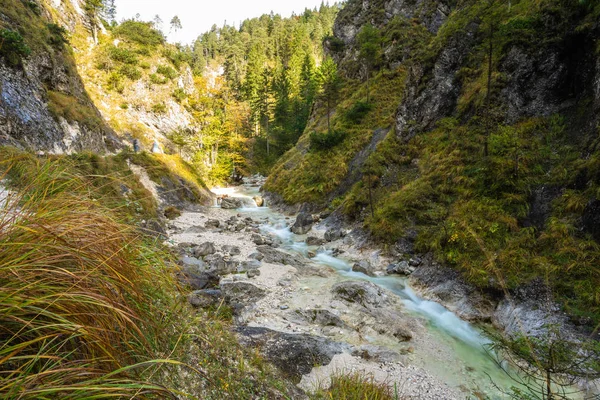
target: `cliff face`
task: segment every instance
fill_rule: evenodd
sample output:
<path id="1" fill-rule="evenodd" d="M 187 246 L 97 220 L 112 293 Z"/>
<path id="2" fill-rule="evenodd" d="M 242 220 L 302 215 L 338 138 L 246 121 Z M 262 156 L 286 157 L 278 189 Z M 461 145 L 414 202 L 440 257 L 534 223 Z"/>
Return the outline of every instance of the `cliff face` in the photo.
<path id="1" fill-rule="evenodd" d="M 14 0 L 1 0 L 0 5 L 0 31 L 5 32 L 14 32 L 23 38 L 24 44 L 31 50 L 29 55 L 18 56 L 20 61 L 5 52 L 0 58 L 0 139 L 2 143 L 33 150 L 57 153 L 67 153 L 85 150 L 101 152 L 117 147 L 113 132 L 107 126 L 90 99 L 78 74 L 73 55 L 73 50 L 68 43 L 69 31 L 62 31 L 57 27 L 62 26 L 74 31 L 81 23 L 78 0 L 51 3 Z M 7 49 L 8 43 L 5 39 L 3 46 Z"/>
<path id="2" fill-rule="evenodd" d="M 432 252 L 437 260 L 460 270 L 476 285 L 495 290 L 502 284 L 515 287 L 543 275 L 568 311 L 598 319 L 600 309 L 593 271 L 600 259 L 597 245 L 600 195 L 600 152 L 598 134 L 600 127 L 600 5 L 587 1 L 533 1 L 503 2 L 410 0 L 350 0 L 339 15 L 335 25 L 335 37 L 326 41 L 345 81 L 336 108 L 330 112 L 333 130 L 343 138 L 325 151 L 311 145 L 311 133 L 327 133 L 325 106 L 317 104 L 311 123 L 298 145 L 283 157 L 266 184 L 267 190 L 279 193 L 288 203 L 309 203 L 330 208 L 363 225 L 376 239 L 395 244 L 402 258 L 408 252 Z M 360 58 L 359 32 L 371 24 L 378 33 L 379 55 L 371 64 L 370 86 L 371 98 L 368 105 L 365 60 Z"/>

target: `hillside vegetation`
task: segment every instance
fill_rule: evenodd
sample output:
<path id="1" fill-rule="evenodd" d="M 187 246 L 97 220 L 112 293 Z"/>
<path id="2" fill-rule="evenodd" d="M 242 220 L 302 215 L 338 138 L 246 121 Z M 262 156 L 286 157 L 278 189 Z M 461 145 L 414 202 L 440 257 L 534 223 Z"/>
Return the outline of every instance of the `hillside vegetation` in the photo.
<path id="1" fill-rule="evenodd" d="M 331 123 L 342 139 L 323 150 L 311 140 L 315 133 L 327 133 L 327 107 L 321 102 L 298 145 L 281 158 L 265 186 L 291 203 L 308 202 L 340 211 L 350 219 L 360 221 L 375 239 L 390 245 L 407 238 L 419 253 L 434 253 L 437 260 L 460 270 L 473 284 L 490 291 L 513 289 L 540 277 L 551 286 L 565 309 L 579 321 L 593 326 L 600 321 L 598 205 L 600 195 L 598 133 L 598 74 L 600 5 L 590 1 L 501 1 L 421 2 L 392 16 L 382 12 L 388 2 L 349 2 L 339 15 L 335 26 L 336 40 L 330 40 L 328 50 L 338 62 L 342 83 Z M 374 50 L 370 60 L 360 55 Z M 384 140 L 380 130 L 390 131 Z"/>

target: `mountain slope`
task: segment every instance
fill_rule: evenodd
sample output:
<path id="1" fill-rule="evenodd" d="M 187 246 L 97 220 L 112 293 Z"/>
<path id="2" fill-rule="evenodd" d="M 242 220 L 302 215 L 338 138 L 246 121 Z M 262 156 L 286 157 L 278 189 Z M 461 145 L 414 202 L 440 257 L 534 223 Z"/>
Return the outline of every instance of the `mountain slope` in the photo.
<path id="1" fill-rule="evenodd" d="M 337 18 L 329 50 L 339 64 L 345 83 L 332 118 L 334 129 L 343 133 L 341 142 L 323 151 L 310 141 L 312 132 L 327 135 L 325 106 L 320 104 L 298 145 L 283 157 L 266 184 L 267 190 L 280 194 L 286 202 L 326 205 L 363 224 L 375 239 L 394 245 L 400 255 L 433 252 L 437 260 L 460 270 L 472 283 L 491 292 L 514 288 L 541 277 L 552 288 L 567 311 L 587 322 L 600 320 L 599 263 L 600 156 L 598 142 L 600 100 L 599 7 L 596 2 L 576 1 L 427 1 L 349 1 Z M 365 48 L 360 33 L 371 28 L 377 32 L 377 59 L 369 64 L 361 55 Z M 372 66 L 370 80 L 372 100 L 367 102 L 367 75 Z M 366 112 L 356 119 L 359 103 L 367 103 Z"/>

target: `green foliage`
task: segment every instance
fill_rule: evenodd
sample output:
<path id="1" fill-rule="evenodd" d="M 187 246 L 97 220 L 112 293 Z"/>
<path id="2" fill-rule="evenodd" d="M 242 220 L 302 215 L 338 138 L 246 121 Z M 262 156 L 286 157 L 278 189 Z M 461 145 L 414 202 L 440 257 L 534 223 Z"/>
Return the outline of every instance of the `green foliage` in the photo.
<path id="1" fill-rule="evenodd" d="M 166 84 L 168 81 L 168 79 L 163 76 L 156 74 L 150 74 L 149 77 L 151 83 L 156 84 L 161 84 L 159 85 Z"/>
<path id="2" fill-rule="evenodd" d="M 119 69 L 119 73 L 124 76 L 131 80 L 135 81 L 139 80 L 142 76 L 142 72 L 134 66 L 132 65 L 126 65 L 128 64 L 124 65 Z"/>
<path id="3" fill-rule="evenodd" d="M 514 381 L 515 385 L 510 393 L 506 393 L 513 399 L 519 399 L 542 400 L 546 399 L 567 400 L 584 394 L 584 389 L 579 394 L 576 388 L 578 380 L 592 381 L 600 377 L 600 345 L 594 340 L 575 340 L 560 333 L 560 327 L 544 325 L 544 334 L 537 337 L 527 337 L 523 333 L 513 338 L 505 338 L 494 335 L 495 341 L 490 347 L 493 354 L 496 354 L 496 362 Z M 519 374 L 508 371 L 506 360 L 512 368 L 517 368 Z"/>
<path id="4" fill-rule="evenodd" d="M 176 219 L 182 215 L 182 212 L 177 208 L 173 206 L 168 206 L 170 207 L 165 208 L 164 213 L 163 211 L 165 217 L 170 220 L 172 220 Z"/>
<path id="5" fill-rule="evenodd" d="M 318 151 L 322 151 L 329 150 L 343 142 L 346 136 L 343 131 L 338 131 L 334 130 L 330 132 L 321 133 L 313 132 L 310 135 L 310 146 L 311 150 Z"/>
<path id="6" fill-rule="evenodd" d="M 28 47 L 23 38 L 18 32 L 8 29 L 0 29 L 0 56 L 4 58 L 9 65 L 16 66 L 20 66 L 22 63 L 22 59 L 28 57 L 31 53 L 31 49 Z"/>
<path id="7" fill-rule="evenodd" d="M 123 76 L 118 72 L 111 72 L 108 77 L 106 82 L 108 90 L 113 90 L 119 93 L 123 93 L 124 92 L 125 86 L 123 82 Z"/>
<path id="8" fill-rule="evenodd" d="M 42 11 L 39 5 L 36 1 L 29 0 L 26 0 L 24 1 L 25 5 L 36 15 L 41 17 Z"/>
<path id="9" fill-rule="evenodd" d="M 109 56 L 112 60 L 126 64 L 133 65 L 138 65 L 138 56 L 134 52 L 123 47 L 119 47 L 111 46 L 108 51 Z"/>
<path id="10" fill-rule="evenodd" d="M 67 30 L 63 27 L 59 25 L 52 23 L 47 23 L 47 27 L 50 34 L 48 38 L 48 43 L 60 49 L 64 44 L 68 43 L 67 35 Z"/>
<path id="11" fill-rule="evenodd" d="M 360 101 L 356 103 L 346 112 L 345 117 L 350 123 L 355 124 L 360 124 L 364 117 L 373 109 L 373 104 Z"/>
<path id="12" fill-rule="evenodd" d="M 340 373 L 331 377 L 330 387 L 326 390 L 322 389 L 319 390 L 311 396 L 311 400 L 326 400 L 330 399 L 347 400 L 400 400 L 398 394 L 393 392 L 391 388 L 385 383 L 379 383 L 375 381 L 373 377 L 366 376 L 360 373 Z"/>
<path id="13" fill-rule="evenodd" d="M 161 32 L 153 28 L 153 24 L 149 22 L 143 22 L 132 20 L 127 20 L 117 26 L 113 31 L 113 35 L 121 39 L 147 47 L 154 48 L 164 43 L 165 39 Z"/>
<path id="14" fill-rule="evenodd" d="M 156 73 L 163 76 L 164 77 L 169 80 L 175 79 L 178 75 L 178 73 L 172 68 L 168 66 L 160 65 L 156 68 Z"/>
<path id="15" fill-rule="evenodd" d="M 165 104 L 163 103 L 154 103 L 151 108 L 152 112 L 156 113 L 157 114 L 163 114 L 167 112 L 167 108 Z"/>
<path id="16" fill-rule="evenodd" d="M 178 88 L 173 91 L 172 96 L 175 100 L 179 103 L 183 102 L 187 97 L 187 94 L 184 89 Z"/>

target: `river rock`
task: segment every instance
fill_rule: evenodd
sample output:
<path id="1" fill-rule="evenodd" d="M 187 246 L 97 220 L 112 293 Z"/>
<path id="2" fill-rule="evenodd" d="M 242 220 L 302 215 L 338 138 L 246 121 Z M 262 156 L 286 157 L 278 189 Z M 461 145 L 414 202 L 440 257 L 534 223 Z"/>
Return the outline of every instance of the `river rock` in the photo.
<path id="1" fill-rule="evenodd" d="M 201 226 L 194 226 L 187 228 L 185 231 L 185 233 L 198 234 L 206 232 L 206 228 Z"/>
<path id="2" fill-rule="evenodd" d="M 223 246 L 222 247 L 222 251 L 232 256 L 240 255 L 241 253 L 241 251 L 239 247 L 231 245 L 225 245 Z"/>
<path id="3" fill-rule="evenodd" d="M 221 201 L 221 208 L 226 209 L 235 209 L 243 207 L 243 202 L 241 198 L 231 197 L 226 197 L 228 198 L 223 198 Z"/>
<path id="4" fill-rule="evenodd" d="M 360 260 L 360 261 L 354 264 L 352 268 L 352 271 L 357 272 L 359 272 L 369 276 L 375 276 L 373 269 L 373 267 L 369 261 L 367 260 Z"/>
<path id="5" fill-rule="evenodd" d="M 264 198 L 260 196 L 254 196 L 253 199 L 258 207 L 263 207 L 265 204 Z"/>
<path id="6" fill-rule="evenodd" d="M 295 267 L 300 267 L 304 264 L 301 257 L 283 252 L 275 249 L 269 246 L 260 246 L 256 249 L 264 256 L 264 262 L 270 263 L 279 264 L 289 265 Z"/>
<path id="7" fill-rule="evenodd" d="M 218 306 L 224 298 L 222 291 L 217 289 L 205 289 L 203 290 L 197 290 L 191 293 L 188 297 L 188 301 L 193 307 L 200 308 L 207 308 L 211 307 Z"/>
<path id="8" fill-rule="evenodd" d="M 339 283 L 333 286 L 332 291 L 334 293 L 334 297 L 351 303 L 357 303 L 367 308 L 376 307 L 380 307 L 390 302 L 388 296 L 380 287 L 370 282 L 354 281 L 348 281 Z"/>
<path id="9" fill-rule="evenodd" d="M 265 245 L 269 245 L 273 243 L 273 241 L 269 238 L 267 238 L 261 235 L 257 234 L 253 234 L 251 238 L 252 242 L 257 245 L 260 246 Z"/>
<path id="10" fill-rule="evenodd" d="M 324 238 L 327 242 L 331 242 L 342 238 L 344 235 L 343 231 L 341 229 L 333 228 L 334 229 L 329 229 L 325 232 L 324 237 Z"/>
<path id="11" fill-rule="evenodd" d="M 391 275 L 394 274 L 406 276 L 410 275 L 414 272 L 416 268 L 413 266 L 411 266 L 409 262 L 405 261 L 401 261 L 398 263 L 389 265 L 386 270 L 387 274 Z"/>
<path id="12" fill-rule="evenodd" d="M 350 349 L 346 344 L 337 343 L 325 338 L 303 334 L 291 334 L 274 331 L 266 328 L 254 327 L 238 327 L 236 330 L 241 343 L 246 346 L 257 348 L 267 360 L 271 362 L 287 377 L 295 383 L 299 383 L 303 375 L 310 373 L 314 366 L 328 365 L 334 356 Z"/>
<path id="13" fill-rule="evenodd" d="M 362 345 L 364 346 L 357 347 L 352 350 L 352 355 L 356 356 L 368 361 L 372 361 L 380 363 L 394 363 L 400 361 L 400 354 L 396 352 L 387 349 L 383 347 L 371 345 Z"/>
<path id="14" fill-rule="evenodd" d="M 313 224 L 315 222 L 313 217 L 310 213 L 304 212 L 298 213 L 298 215 L 294 224 L 291 229 L 292 232 L 296 234 L 301 235 L 305 234 L 312 229 Z"/>
<path id="15" fill-rule="evenodd" d="M 316 237 L 312 236 L 308 236 L 305 242 L 308 246 L 320 246 L 326 243 L 327 242 L 323 239 Z"/>
<path id="16" fill-rule="evenodd" d="M 201 260 L 197 258 L 188 256 L 184 256 L 181 258 L 181 262 L 182 266 L 187 267 L 200 267 L 204 266 L 204 262 Z"/>
<path id="17" fill-rule="evenodd" d="M 347 327 L 341 318 L 332 312 L 328 310 L 324 309 L 305 309 L 307 310 L 298 309 L 291 312 L 288 319 L 295 322 L 306 322 L 322 326 L 333 326 L 343 328 Z"/>
<path id="18" fill-rule="evenodd" d="M 193 252 L 195 257 L 203 257 L 214 254 L 216 253 L 216 249 L 214 243 L 210 242 L 205 242 L 196 247 Z"/>
<path id="19" fill-rule="evenodd" d="M 232 282 L 221 282 L 221 289 L 223 292 L 228 303 L 235 309 L 239 309 L 253 304 L 266 296 L 265 290 L 249 282 L 241 281 L 236 281 Z"/>
<path id="20" fill-rule="evenodd" d="M 260 269 L 256 268 L 257 269 L 249 269 L 247 272 L 248 279 L 249 278 L 254 278 L 260 276 L 261 272 L 260 273 Z"/>
<path id="21" fill-rule="evenodd" d="M 184 270 L 177 274 L 178 280 L 182 285 L 187 286 L 193 290 L 200 290 L 214 287 L 218 286 L 219 282 L 219 277 L 215 273 L 208 271 L 202 272 L 198 271 Z"/>
<path id="22" fill-rule="evenodd" d="M 205 224 L 205 228 L 210 229 L 215 228 L 219 228 L 221 224 L 221 223 L 219 220 L 215 219 L 209 219 Z"/>
<path id="23" fill-rule="evenodd" d="M 253 259 L 258 261 L 262 261 L 265 257 L 262 253 L 258 252 L 256 252 L 249 255 L 250 260 L 251 259 Z"/>

